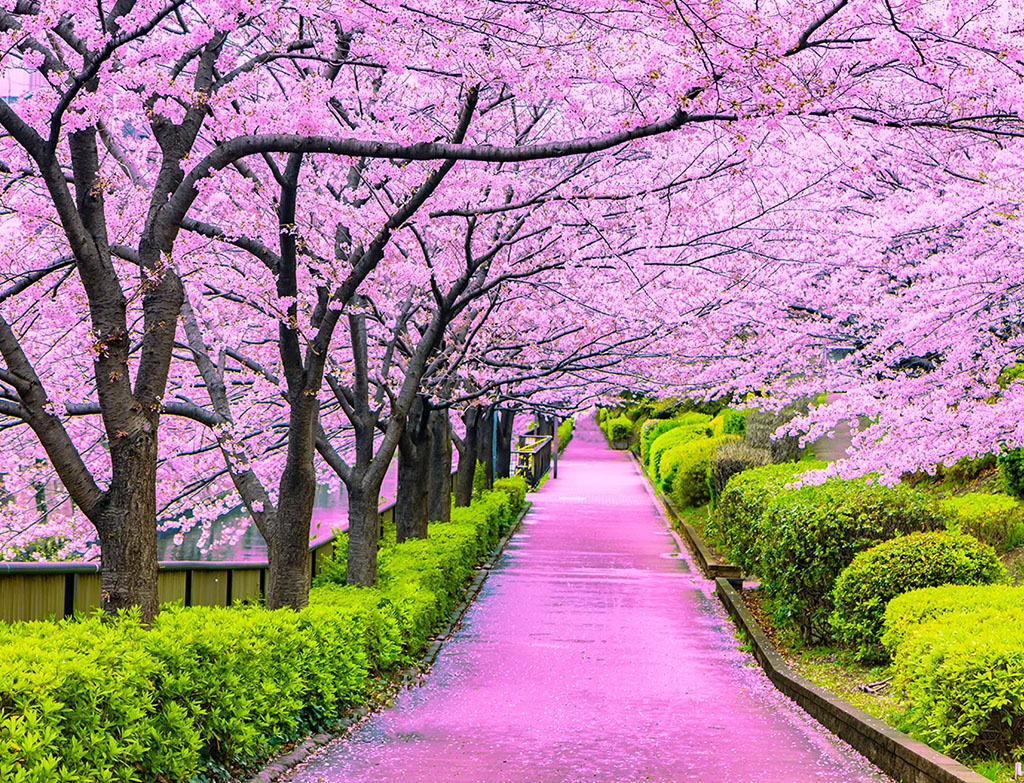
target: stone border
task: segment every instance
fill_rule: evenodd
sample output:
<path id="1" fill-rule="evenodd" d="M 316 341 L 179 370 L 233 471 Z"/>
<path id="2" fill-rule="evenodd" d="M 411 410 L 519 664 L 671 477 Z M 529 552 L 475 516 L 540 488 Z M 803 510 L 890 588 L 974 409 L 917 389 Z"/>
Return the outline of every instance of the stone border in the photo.
<path id="1" fill-rule="evenodd" d="M 422 666 L 431 666 L 436 660 L 442 646 L 454 633 L 468 610 L 478 595 L 490 571 L 498 562 L 511 538 L 519 529 L 532 506 L 532 502 L 526 501 L 518 517 L 496 546 L 491 557 L 478 567 L 477 573 L 466 589 L 463 599 L 450 613 L 447 624 L 435 637 L 417 663 L 403 670 L 397 680 L 400 688 L 415 681 L 422 673 Z M 310 736 L 295 746 L 293 750 L 270 761 L 256 774 L 246 779 L 246 783 L 271 783 L 300 764 L 322 746 L 343 736 L 374 711 L 370 708 L 362 706 L 353 709 L 351 713 L 338 722 L 339 730 L 331 733 L 320 733 Z"/>
<path id="2" fill-rule="evenodd" d="M 652 495 L 662 507 L 669 521 L 677 523 L 689 542 L 690 548 L 703 572 L 715 581 L 717 594 L 735 623 L 750 642 L 754 656 L 774 686 L 833 734 L 845 741 L 889 776 L 904 783 L 992 783 L 988 779 L 947 756 L 914 739 L 830 693 L 792 671 L 750 613 L 737 590 L 742 588 L 741 569 L 736 565 L 721 564 L 694 528 L 679 517 L 672 503 L 653 487 L 632 453 L 632 461 Z"/>
<path id="3" fill-rule="evenodd" d="M 721 562 L 717 556 L 706 544 L 694 528 L 679 515 L 672 502 L 655 487 L 643 470 L 636 456 L 630 451 L 631 461 L 649 489 L 652 495 L 661 506 L 666 517 L 681 530 L 688 543 L 688 547 L 693 554 L 702 573 L 710 579 L 725 578 L 738 585 L 742 586 L 742 569 L 737 565 Z"/>
<path id="4" fill-rule="evenodd" d="M 716 592 L 734 621 L 750 641 L 755 657 L 774 685 L 818 722 L 867 758 L 888 775 L 904 783 L 990 783 L 987 778 L 840 699 L 793 672 L 774 648 L 747 608 L 738 592 L 726 578 L 716 578 Z"/>

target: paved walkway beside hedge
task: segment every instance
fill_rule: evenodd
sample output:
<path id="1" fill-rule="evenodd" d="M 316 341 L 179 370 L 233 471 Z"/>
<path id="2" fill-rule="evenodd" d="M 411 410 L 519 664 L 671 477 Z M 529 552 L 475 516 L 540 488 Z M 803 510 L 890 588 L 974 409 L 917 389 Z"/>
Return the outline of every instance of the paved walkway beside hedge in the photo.
<path id="1" fill-rule="evenodd" d="M 446 644 L 425 682 L 400 694 L 393 707 L 369 719 L 349 735 L 325 747 L 288 778 L 297 783 L 434 783 L 479 782 L 539 783 L 713 781 L 717 783 L 830 783 L 886 780 L 873 766 L 834 738 L 773 689 L 749 655 L 738 650 L 730 621 L 686 556 L 680 556 L 643 482 L 626 454 L 609 451 L 593 421 L 583 421 L 559 468 L 559 476 L 531 498 L 535 504 L 455 636 Z"/>

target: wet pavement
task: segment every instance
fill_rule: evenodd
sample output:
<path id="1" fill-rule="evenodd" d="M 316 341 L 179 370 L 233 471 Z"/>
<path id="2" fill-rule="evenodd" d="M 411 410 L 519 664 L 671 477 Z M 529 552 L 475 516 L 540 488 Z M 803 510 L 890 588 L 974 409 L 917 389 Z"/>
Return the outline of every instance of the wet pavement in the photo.
<path id="1" fill-rule="evenodd" d="M 609 451 L 594 422 L 585 419 L 559 465 L 559 477 L 531 496 L 534 506 L 452 639 L 448 641 L 424 682 L 399 694 L 393 707 L 371 717 L 346 736 L 324 747 L 285 779 L 293 783 L 584 783 L 624 783 L 684 781 L 777 783 L 887 781 L 872 765 L 813 721 L 771 686 L 750 655 L 738 650 L 731 623 L 686 554 L 680 555 L 642 480 L 625 453 Z"/>

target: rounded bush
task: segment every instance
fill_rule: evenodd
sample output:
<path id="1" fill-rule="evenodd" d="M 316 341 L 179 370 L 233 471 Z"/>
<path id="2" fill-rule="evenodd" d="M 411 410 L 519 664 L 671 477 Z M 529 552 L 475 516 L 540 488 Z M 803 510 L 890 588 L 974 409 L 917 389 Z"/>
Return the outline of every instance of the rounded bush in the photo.
<path id="1" fill-rule="evenodd" d="M 734 475 L 729 479 L 719 499 L 717 507 L 706 523 L 705 532 L 712 544 L 728 555 L 730 560 L 741 567 L 749 574 L 756 573 L 756 544 L 761 538 L 761 519 L 767 503 L 802 472 L 824 467 L 825 463 L 807 460 L 796 463 L 785 463 L 750 469 Z"/>
<path id="2" fill-rule="evenodd" d="M 913 590 L 897 596 L 890 601 L 885 611 L 884 630 L 881 640 L 892 658 L 904 640 L 920 626 L 932 619 L 946 615 L 957 617 L 983 609 L 1005 610 L 1010 609 L 1024 610 L 1024 588 L 1002 585 L 969 586 L 963 585 L 948 585 Z"/>
<path id="3" fill-rule="evenodd" d="M 672 448 L 696 440 L 708 438 L 708 429 L 705 423 L 675 427 L 661 435 L 651 444 L 647 466 L 648 473 L 656 487 L 664 492 L 661 464 L 663 455 Z"/>
<path id="4" fill-rule="evenodd" d="M 770 502 L 764 513 L 762 539 L 757 547 L 755 569 L 773 602 L 777 621 L 794 621 L 804 642 L 817 643 L 829 640 L 831 629 L 828 620 L 832 610 L 832 593 L 836 579 L 857 553 L 879 542 L 902 534 L 943 528 L 946 521 L 935 500 L 921 492 L 901 485 L 892 487 L 858 481 L 831 480 L 819 485 L 781 492 Z"/>
<path id="5" fill-rule="evenodd" d="M 704 414 L 694 413 L 687 413 L 677 418 L 669 419 L 652 418 L 644 423 L 641 428 L 640 443 L 640 454 L 642 465 L 649 466 L 650 460 L 650 448 L 656 439 L 670 430 L 683 426 L 688 426 L 708 423 L 712 419 Z"/>
<path id="6" fill-rule="evenodd" d="M 711 495 L 709 480 L 709 465 L 716 448 L 728 443 L 733 443 L 740 439 L 735 434 L 691 441 L 667 453 L 662 458 L 663 473 L 665 473 L 665 464 L 670 454 L 676 455 L 669 473 L 665 474 L 666 491 L 678 508 L 693 508 L 701 506 L 710 501 Z"/>
<path id="7" fill-rule="evenodd" d="M 1024 609 L 986 607 L 963 613 L 941 615 L 915 628 L 903 641 L 894 656 L 892 671 L 896 693 L 910 706 L 903 719 L 915 733 L 928 739 L 929 744 L 946 753 L 983 757 L 1020 758 L 1024 742 Z"/>
<path id="8" fill-rule="evenodd" d="M 833 595 L 834 608 L 830 620 L 836 639 L 851 648 L 858 659 L 883 661 L 888 657 L 881 643 L 885 610 L 889 600 L 912 589 L 949 584 L 975 585 L 996 583 L 1006 579 L 1006 572 L 992 548 L 972 536 L 954 532 L 934 531 L 898 537 L 884 542 L 858 554 L 836 579 Z"/>

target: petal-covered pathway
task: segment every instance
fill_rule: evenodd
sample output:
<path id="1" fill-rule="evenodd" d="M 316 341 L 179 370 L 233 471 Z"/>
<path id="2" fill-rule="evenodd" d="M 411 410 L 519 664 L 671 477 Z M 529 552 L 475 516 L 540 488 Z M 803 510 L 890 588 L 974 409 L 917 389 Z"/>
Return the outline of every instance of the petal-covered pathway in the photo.
<path id="1" fill-rule="evenodd" d="M 452 639 L 447 642 L 425 682 L 401 693 L 393 707 L 367 720 L 350 734 L 324 748 L 288 777 L 294 783 L 463 783 L 539 783 L 713 781 L 717 783 L 775 783 L 884 781 L 884 776 L 775 691 L 747 653 L 739 652 L 730 621 L 684 553 L 681 557 L 645 485 L 625 453 L 609 451 L 593 421 L 584 420 L 559 466 L 559 476 L 531 498 L 534 506 Z"/>

